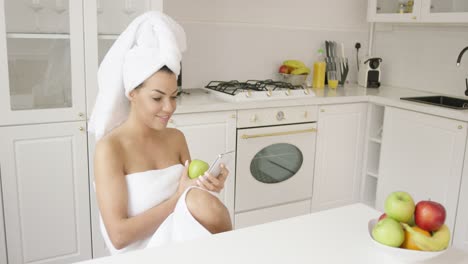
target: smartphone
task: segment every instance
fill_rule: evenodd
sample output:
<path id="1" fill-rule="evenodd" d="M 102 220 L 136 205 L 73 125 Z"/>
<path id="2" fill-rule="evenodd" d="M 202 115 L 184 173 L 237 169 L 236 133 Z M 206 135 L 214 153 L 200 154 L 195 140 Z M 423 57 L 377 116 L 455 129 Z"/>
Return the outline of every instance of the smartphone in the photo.
<path id="1" fill-rule="evenodd" d="M 235 156 L 235 151 L 230 151 L 225 153 L 219 154 L 212 164 L 210 166 L 208 170 L 208 171 L 212 176 L 217 177 L 219 176 L 221 169 L 220 165 L 223 164 L 226 166 L 232 162 L 234 160 Z"/>

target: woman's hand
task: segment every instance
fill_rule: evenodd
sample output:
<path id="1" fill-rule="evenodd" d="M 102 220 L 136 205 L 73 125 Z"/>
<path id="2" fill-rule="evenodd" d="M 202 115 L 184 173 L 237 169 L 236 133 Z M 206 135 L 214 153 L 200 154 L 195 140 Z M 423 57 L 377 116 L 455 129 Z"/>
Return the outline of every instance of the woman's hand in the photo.
<path id="1" fill-rule="evenodd" d="M 203 175 L 199 177 L 198 177 L 196 181 L 198 185 L 199 186 L 209 191 L 218 192 L 218 193 L 224 188 L 224 184 L 229 173 L 229 172 L 223 163 L 220 165 L 221 169 L 220 174 L 216 177 L 212 175 L 207 172 Z"/>
<path id="2" fill-rule="evenodd" d="M 180 197 L 187 188 L 191 186 L 197 186 L 197 182 L 196 179 L 191 179 L 188 177 L 188 173 L 189 161 L 187 160 L 184 165 L 184 169 L 180 178 L 178 188 L 175 195 L 178 197 Z"/>

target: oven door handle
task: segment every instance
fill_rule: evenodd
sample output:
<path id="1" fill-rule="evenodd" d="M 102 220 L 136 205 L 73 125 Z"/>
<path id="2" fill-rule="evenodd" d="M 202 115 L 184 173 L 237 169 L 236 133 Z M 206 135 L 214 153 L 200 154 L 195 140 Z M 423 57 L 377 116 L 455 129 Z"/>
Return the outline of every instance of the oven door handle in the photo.
<path id="1" fill-rule="evenodd" d="M 251 135 L 245 134 L 241 135 L 242 140 L 243 139 L 256 138 L 264 137 L 277 136 L 288 135 L 304 133 L 312 133 L 317 132 L 317 129 L 313 128 L 309 129 L 299 130 L 290 131 L 278 132 L 273 133 L 255 134 Z"/>

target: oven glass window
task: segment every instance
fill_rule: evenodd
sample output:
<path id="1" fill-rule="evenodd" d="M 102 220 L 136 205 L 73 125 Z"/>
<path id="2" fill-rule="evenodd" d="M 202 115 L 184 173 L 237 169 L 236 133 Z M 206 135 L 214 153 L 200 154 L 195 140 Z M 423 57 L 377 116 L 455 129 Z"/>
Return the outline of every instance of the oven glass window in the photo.
<path id="1" fill-rule="evenodd" d="M 294 145 L 283 143 L 277 143 L 264 148 L 256 154 L 250 164 L 250 171 L 254 178 L 259 181 L 265 183 L 276 183 L 284 181 L 292 177 L 300 168 L 303 162 L 303 157 L 301 151 Z"/>

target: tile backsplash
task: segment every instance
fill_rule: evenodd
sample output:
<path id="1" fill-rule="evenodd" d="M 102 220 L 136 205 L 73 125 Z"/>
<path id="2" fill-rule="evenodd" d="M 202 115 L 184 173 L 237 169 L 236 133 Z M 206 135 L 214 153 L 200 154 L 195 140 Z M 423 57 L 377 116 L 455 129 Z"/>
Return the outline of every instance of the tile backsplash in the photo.
<path id="1" fill-rule="evenodd" d="M 468 46 L 468 26 L 441 25 L 437 26 L 433 25 L 397 25 L 395 26 L 387 26 L 382 30 L 377 30 L 375 34 L 374 45 L 374 55 L 383 57 L 382 72 L 382 82 L 385 84 L 457 96 L 464 96 L 465 84 L 465 80 L 468 76 L 468 54 L 466 54 L 462 60 L 460 67 L 456 67 L 456 60 L 459 53 L 464 47 Z"/>
<path id="2" fill-rule="evenodd" d="M 164 1 L 164 9 L 166 13 L 178 21 L 184 28 L 187 34 L 188 44 L 188 51 L 184 54 L 183 65 L 183 88 L 203 87 L 211 80 L 230 80 L 267 79 L 276 77 L 276 73 L 283 60 L 290 59 L 303 60 L 310 68 L 315 58 L 317 49 L 324 48 L 324 40 L 332 40 L 345 45 L 345 51 L 350 61 L 350 67 L 349 81 L 356 81 L 356 67 L 354 43 L 358 41 L 363 45 L 360 54 L 367 53 L 368 25 L 366 21 L 367 0 L 330 0 L 326 2 L 315 0 L 296 0 L 286 1 L 272 0 L 268 1 L 230 0 L 206 0 L 200 1 L 178 0 Z"/>

